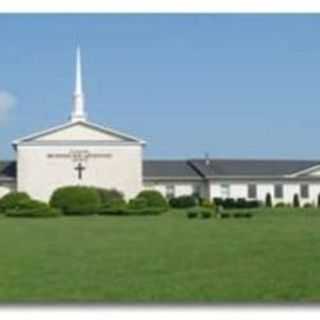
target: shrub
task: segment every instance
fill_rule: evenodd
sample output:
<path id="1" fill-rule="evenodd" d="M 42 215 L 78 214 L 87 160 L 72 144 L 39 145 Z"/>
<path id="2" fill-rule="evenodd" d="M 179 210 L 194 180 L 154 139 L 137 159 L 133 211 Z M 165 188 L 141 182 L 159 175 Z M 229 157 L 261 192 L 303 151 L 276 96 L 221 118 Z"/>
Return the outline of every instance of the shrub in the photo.
<path id="1" fill-rule="evenodd" d="M 286 206 L 288 205 L 283 202 L 279 202 L 275 204 L 275 207 L 278 208 L 283 208 L 288 207 Z"/>
<path id="2" fill-rule="evenodd" d="M 155 207 L 149 207 L 139 210 L 141 212 L 137 212 L 136 214 L 141 215 L 147 216 L 150 215 L 159 215 L 167 211 L 167 208 Z M 134 212 L 131 212 L 131 214 L 135 214 Z"/>
<path id="3" fill-rule="evenodd" d="M 212 217 L 213 210 L 212 210 L 205 208 L 199 207 L 195 207 L 193 208 L 188 210 L 187 213 L 187 217 L 189 218 L 193 218 L 200 217 L 204 219 L 206 219 Z"/>
<path id="4" fill-rule="evenodd" d="M 217 210 L 216 214 L 217 218 L 249 218 L 253 217 L 253 215 L 257 213 L 257 211 L 253 209 L 248 209 L 244 210 L 240 209 L 231 209 L 229 210 L 223 210 L 219 212 Z"/>
<path id="5" fill-rule="evenodd" d="M 294 194 L 293 201 L 293 207 L 295 208 L 299 208 L 300 206 L 300 200 L 298 194 Z"/>
<path id="6" fill-rule="evenodd" d="M 197 218 L 199 214 L 199 211 L 197 210 L 189 210 L 191 211 L 187 211 L 187 217 L 190 219 Z"/>
<path id="7" fill-rule="evenodd" d="M 49 208 L 48 204 L 47 204 L 44 202 L 39 201 L 37 200 L 29 199 L 27 200 L 21 201 L 19 205 L 19 208 L 15 208 L 18 210 L 21 209 L 25 210 L 24 209 L 28 210 L 29 209 L 45 209 Z"/>
<path id="8" fill-rule="evenodd" d="M 213 201 L 216 207 L 220 207 L 221 206 L 226 209 L 246 209 L 257 208 L 261 206 L 261 204 L 259 201 L 255 200 L 247 200 L 244 198 L 240 198 L 236 199 L 230 198 L 223 199 L 219 198 L 214 198 Z"/>
<path id="9" fill-rule="evenodd" d="M 215 208 L 215 204 L 206 199 L 202 199 L 200 204 L 201 206 L 201 207 L 210 209 L 214 209 Z"/>
<path id="10" fill-rule="evenodd" d="M 21 203 L 26 201 L 31 199 L 30 198 L 27 193 L 21 192 L 12 192 L 5 195 L 5 196 L 1 198 L 0 203 L 0 212 L 5 212 L 8 210 L 15 209 L 19 208 Z"/>
<path id="11" fill-rule="evenodd" d="M 101 204 L 104 207 L 121 207 L 126 205 L 123 194 L 119 191 L 115 189 L 109 189 L 99 188 L 95 188 L 100 198 Z"/>
<path id="12" fill-rule="evenodd" d="M 61 215 L 61 211 L 57 209 L 51 208 L 45 203 L 40 201 L 34 200 L 23 200 L 25 201 L 21 201 L 18 208 L 13 208 L 6 211 L 6 215 L 10 217 L 55 217 Z"/>
<path id="13" fill-rule="evenodd" d="M 185 196 L 175 197 L 170 199 L 169 202 L 170 206 L 173 208 L 190 208 L 196 206 L 197 202 L 195 197 L 193 196 L 183 195 Z"/>
<path id="14" fill-rule="evenodd" d="M 267 193 L 265 201 L 265 206 L 271 208 L 272 206 L 272 198 L 270 193 Z"/>
<path id="15" fill-rule="evenodd" d="M 122 207 L 124 208 L 103 208 L 98 212 L 102 215 L 124 216 L 142 216 L 155 215 L 159 215 L 165 212 L 167 210 L 164 208 L 158 208 L 160 207 L 155 208 L 147 207 L 149 208 L 136 209 L 130 208 L 126 208 Z"/>
<path id="16" fill-rule="evenodd" d="M 237 208 L 236 207 L 236 203 L 235 199 L 231 198 L 226 198 L 223 203 L 223 207 L 227 209 Z"/>
<path id="17" fill-rule="evenodd" d="M 218 197 L 214 197 L 213 200 L 214 205 L 217 207 L 224 205 L 223 204 L 223 199 Z"/>
<path id="18" fill-rule="evenodd" d="M 100 209 L 99 212 L 100 215 L 106 215 L 123 216 L 128 215 L 127 212 L 128 209 L 124 207 L 123 208 L 109 207 L 104 207 Z"/>
<path id="19" fill-rule="evenodd" d="M 94 214 L 98 212 L 101 206 L 101 201 L 98 193 L 95 188 L 90 187 L 78 186 L 69 186 L 57 189 L 53 194 L 50 200 L 50 205 L 55 208 L 60 209 L 64 214 L 69 215 L 87 215 Z"/>
<path id="20" fill-rule="evenodd" d="M 148 208 L 149 207 L 168 207 L 168 204 L 166 200 L 162 195 L 160 192 L 153 190 L 147 190 L 140 192 L 137 197 L 137 198 L 141 199 L 145 199 Z"/>
<path id="21" fill-rule="evenodd" d="M 305 208 L 314 208 L 314 205 L 311 203 L 306 203 L 302 206 Z"/>
<path id="22" fill-rule="evenodd" d="M 317 201 L 317 207 L 320 208 L 320 194 L 318 194 Z"/>
<path id="23" fill-rule="evenodd" d="M 9 210 L 6 212 L 6 216 L 11 217 L 37 217 L 42 218 L 40 217 L 46 218 L 53 217 L 57 217 L 61 215 L 61 210 L 53 208 L 48 207 L 46 208 L 20 209 L 13 209 Z"/>
<path id="24" fill-rule="evenodd" d="M 131 209 L 143 209 L 147 207 L 148 205 L 147 200 L 143 198 L 134 198 L 129 201 L 128 207 Z"/>
<path id="25" fill-rule="evenodd" d="M 201 211 L 201 216 L 203 219 L 207 219 L 212 217 L 212 210 L 206 208 L 202 208 Z"/>

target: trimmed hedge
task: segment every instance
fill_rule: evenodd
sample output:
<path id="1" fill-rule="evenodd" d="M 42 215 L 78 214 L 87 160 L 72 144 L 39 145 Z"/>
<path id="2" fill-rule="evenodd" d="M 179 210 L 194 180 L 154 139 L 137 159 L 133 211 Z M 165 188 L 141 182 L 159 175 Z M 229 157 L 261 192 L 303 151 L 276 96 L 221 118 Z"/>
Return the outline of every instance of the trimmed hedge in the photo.
<path id="1" fill-rule="evenodd" d="M 175 197 L 171 198 L 169 201 L 169 205 L 173 208 L 181 209 L 185 208 L 189 208 L 193 207 L 197 205 L 197 201 L 195 197 L 193 196 L 183 195 L 185 196 Z"/>
<path id="2" fill-rule="evenodd" d="M 44 217 L 42 218 L 57 217 L 62 215 L 62 214 L 61 210 L 53 208 L 48 207 L 45 209 L 41 208 L 27 209 L 12 209 L 7 211 L 6 214 L 7 217 L 18 217 L 16 218 L 22 217 L 20 218 L 26 217 L 30 217 L 39 218 Z"/>
<path id="3" fill-rule="evenodd" d="M 21 207 L 21 203 L 31 200 L 28 194 L 23 192 L 12 192 L 5 195 L 5 196 L 0 199 L 0 213 L 4 213 L 8 210 L 15 209 L 19 209 L 17 208 Z"/>
<path id="4" fill-rule="evenodd" d="M 211 218 L 213 214 L 213 210 L 211 209 L 200 207 L 197 207 L 187 210 L 187 217 L 191 219 L 194 218 L 200 217 L 204 219 Z"/>
<path id="5" fill-rule="evenodd" d="M 40 201 L 34 200 L 27 200 L 20 202 L 19 208 L 13 208 L 6 211 L 6 216 L 11 217 L 56 217 L 61 215 L 61 211 L 57 209 L 51 208 L 45 203 Z"/>
<path id="6" fill-rule="evenodd" d="M 167 208 L 168 206 L 167 200 L 164 198 L 160 192 L 153 190 L 145 190 L 141 192 L 140 192 L 136 198 L 139 199 L 144 199 L 146 202 L 146 207 L 152 207 Z"/>
<path id="7" fill-rule="evenodd" d="M 218 207 L 221 206 L 226 209 L 248 209 L 257 208 L 261 206 L 261 204 L 259 201 L 255 200 L 247 200 L 244 198 L 232 199 L 234 198 L 228 198 L 224 199 L 220 198 L 214 198 L 213 200 L 214 204 Z"/>
<path id="8" fill-rule="evenodd" d="M 167 209 L 156 207 L 149 207 L 147 208 L 138 209 L 128 208 L 102 208 L 99 212 L 100 215 L 123 216 L 142 216 L 155 215 L 159 215 L 165 212 L 166 210 Z"/>
<path id="9" fill-rule="evenodd" d="M 63 187 L 56 190 L 51 197 L 50 201 L 50 205 L 54 208 L 60 209 L 65 215 L 90 215 L 98 213 L 101 206 L 101 200 L 99 195 L 96 189 L 92 187 L 78 186 L 66 186 L 68 187 Z"/>
<path id="10" fill-rule="evenodd" d="M 213 203 L 206 199 L 202 199 L 200 203 L 200 206 L 204 208 L 212 209 L 216 208 L 215 207 L 214 203 Z"/>
<path id="11" fill-rule="evenodd" d="M 124 199 L 124 194 L 119 191 L 115 189 L 114 189 L 95 188 L 100 198 L 101 204 L 104 207 L 122 207 L 126 205 L 126 201 Z"/>
<path id="12" fill-rule="evenodd" d="M 232 209 L 228 210 L 221 210 L 216 212 L 216 217 L 219 218 L 250 218 L 257 213 L 257 210 L 251 209 L 245 209 L 247 210 L 239 209 Z"/>

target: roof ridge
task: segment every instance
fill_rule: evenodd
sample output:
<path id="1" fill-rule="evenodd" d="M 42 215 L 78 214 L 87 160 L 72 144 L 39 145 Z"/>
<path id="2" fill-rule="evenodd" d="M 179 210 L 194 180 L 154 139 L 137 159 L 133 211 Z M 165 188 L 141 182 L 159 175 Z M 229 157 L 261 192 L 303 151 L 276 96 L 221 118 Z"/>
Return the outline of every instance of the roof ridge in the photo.
<path id="1" fill-rule="evenodd" d="M 283 162 L 287 161 L 296 162 L 312 162 L 319 163 L 320 165 L 320 159 L 299 159 L 279 158 L 209 158 L 210 161 L 276 161 Z M 193 158 L 189 160 L 192 161 L 206 161 L 206 159 L 200 158 Z"/>

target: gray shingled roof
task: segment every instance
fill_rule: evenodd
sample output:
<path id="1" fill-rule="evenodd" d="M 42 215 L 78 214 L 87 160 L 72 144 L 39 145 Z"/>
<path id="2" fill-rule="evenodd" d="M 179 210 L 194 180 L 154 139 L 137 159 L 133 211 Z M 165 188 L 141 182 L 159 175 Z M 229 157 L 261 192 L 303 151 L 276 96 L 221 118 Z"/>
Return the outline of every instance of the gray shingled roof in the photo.
<path id="1" fill-rule="evenodd" d="M 196 171 L 196 170 L 191 167 L 186 160 L 143 160 L 143 174 L 144 178 L 184 178 L 200 179 L 201 177 Z"/>
<path id="2" fill-rule="evenodd" d="M 209 165 L 207 165 L 205 160 L 195 159 L 197 160 L 191 160 L 192 165 L 207 177 L 222 176 L 281 176 L 295 173 L 320 164 L 320 161 L 296 160 L 262 160 L 240 159 L 210 159 Z"/>
<path id="3" fill-rule="evenodd" d="M 206 165 L 206 160 L 202 159 L 195 159 L 187 161 L 149 160 L 144 161 L 144 177 L 147 178 L 153 177 L 164 178 L 172 177 L 181 178 L 191 177 L 206 178 L 218 176 L 237 176 L 241 177 L 250 176 L 283 176 L 295 173 L 315 166 L 320 165 L 320 161 L 312 160 L 262 160 L 240 159 L 210 159 L 210 163 Z"/>
<path id="4" fill-rule="evenodd" d="M 16 177 L 16 162 L 14 161 L 0 161 L 0 179 L 4 180 L 8 180 L 15 179 Z"/>

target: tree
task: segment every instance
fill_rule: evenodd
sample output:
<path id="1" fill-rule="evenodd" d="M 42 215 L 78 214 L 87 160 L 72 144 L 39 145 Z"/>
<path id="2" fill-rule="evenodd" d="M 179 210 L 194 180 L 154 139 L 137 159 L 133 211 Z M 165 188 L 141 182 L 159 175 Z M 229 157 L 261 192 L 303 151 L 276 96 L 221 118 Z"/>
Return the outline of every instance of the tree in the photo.
<path id="1" fill-rule="evenodd" d="M 300 207 L 300 202 L 298 194 L 295 194 L 293 198 L 293 207 L 298 208 Z"/>
<path id="2" fill-rule="evenodd" d="M 265 206 L 271 208 L 272 206 L 272 198 L 270 193 L 267 193 L 265 201 Z"/>

